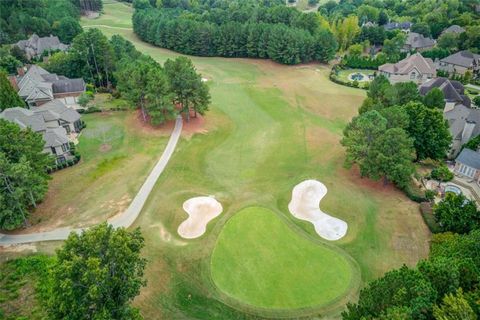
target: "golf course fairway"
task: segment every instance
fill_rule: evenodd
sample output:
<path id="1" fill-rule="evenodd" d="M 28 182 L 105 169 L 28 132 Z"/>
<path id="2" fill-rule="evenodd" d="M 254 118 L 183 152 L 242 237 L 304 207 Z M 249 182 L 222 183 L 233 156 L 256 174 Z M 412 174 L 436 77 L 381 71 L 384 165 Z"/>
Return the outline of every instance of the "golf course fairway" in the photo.
<path id="1" fill-rule="evenodd" d="M 213 281 L 222 292 L 244 304 L 263 309 L 301 309 L 322 306 L 342 298 L 356 283 L 357 272 L 356 267 L 345 253 L 320 242 L 314 242 L 291 229 L 282 219 L 269 209 L 258 207 L 250 207 L 240 211 L 230 218 L 220 233 L 211 258 L 211 272 Z"/>

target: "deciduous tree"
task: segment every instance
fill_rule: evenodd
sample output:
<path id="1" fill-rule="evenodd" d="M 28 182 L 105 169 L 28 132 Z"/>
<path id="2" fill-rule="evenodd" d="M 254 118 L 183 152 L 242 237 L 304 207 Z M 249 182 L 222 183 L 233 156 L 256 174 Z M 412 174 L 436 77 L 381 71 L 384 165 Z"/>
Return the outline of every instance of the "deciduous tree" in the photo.
<path id="1" fill-rule="evenodd" d="M 69 319 L 73 320 L 88 319 L 141 319 L 139 312 L 130 305 L 132 301 L 139 293 L 141 287 L 145 285 L 143 277 L 146 260 L 142 258 L 140 254 L 144 244 L 144 240 L 138 228 L 131 232 L 121 228 L 115 230 L 111 225 L 104 223 L 79 233 L 72 232 L 64 244 L 57 252 L 57 262 L 52 266 L 51 281 L 51 290 L 49 294 L 48 307 L 52 319 Z"/>
<path id="2" fill-rule="evenodd" d="M 5 109 L 15 107 L 24 107 L 25 104 L 12 86 L 9 80 L 8 80 L 6 72 L 0 69 L 0 111 L 3 111 Z"/>
<path id="3" fill-rule="evenodd" d="M 435 206 L 434 210 L 434 214 L 437 220 L 444 231 L 449 231 L 459 233 L 467 233 L 474 229 L 478 228 L 480 225 L 480 213 L 477 209 L 475 202 L 466 198 L 463 194 L 457 195 L 453 193 L 447 193 L 444 199 Z"/>

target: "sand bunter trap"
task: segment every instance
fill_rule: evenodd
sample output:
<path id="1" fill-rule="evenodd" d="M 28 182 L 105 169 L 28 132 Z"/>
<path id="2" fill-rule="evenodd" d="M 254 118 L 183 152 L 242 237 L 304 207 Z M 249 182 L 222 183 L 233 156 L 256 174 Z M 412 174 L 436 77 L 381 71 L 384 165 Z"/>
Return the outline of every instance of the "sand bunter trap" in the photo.
<path id="1" fill-rule="evenodd" d="M 327 193 L 327 189 L 324 184 L 316 180 L 305 180 L 293 188 L 292 193 L 292 199 L 288 206 L 290 213 L 297 218 L 311 222 L 314 226 L 316 233 L 325 239 L 332 241 L 337 240 L 345 236 L 348 228 L 347 222 L 331 216 L 321 211 L 319 207 L 322 199 Z"/>
<path id="2" fill-rule="evenodd" d="M 177 232 L 180 236 L 187 239 L 191 239 L 199 237 L 205 233 L 207 224 L 213 219 L 219 215 L 220 215 L 223 210 L 222 205 L 212 197 L 202 196 L 191 198 L 184 202 L 183 209 L 188 213 L 189 217 L 179 225 Z"/>

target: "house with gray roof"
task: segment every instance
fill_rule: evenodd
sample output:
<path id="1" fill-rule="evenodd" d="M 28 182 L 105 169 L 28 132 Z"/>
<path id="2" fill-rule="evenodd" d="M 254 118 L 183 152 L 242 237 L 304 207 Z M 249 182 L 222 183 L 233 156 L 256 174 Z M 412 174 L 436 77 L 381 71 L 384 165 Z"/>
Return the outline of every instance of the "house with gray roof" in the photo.
<path id="1" fill-rule="evenodd" d="M 436 66 L 438 70 L 444 71 L 450 74 L 455 74 L 464 75 L 467 71 L 471 72 L 473 76 L 478 76 L 480 73 L 480 55 L 472 53 L 466 50 L 465 51 L 461 51 L 451 55 L 438 61 Z"/>
<path id="2" fill-rule="evenodd" d="M 410 32 L 407 36 L 407 38 L 404 46 L 402 50 L 405 52 L 418 51 L 420 52 L 431 49 L 436 45 L 436 41 L 433 39 L 426 37 L 421 34 L 413 32 Z"/>
<path id="3" fill-rule="evenodd" d="M 480 152 L 464 148 L 458 156 L 455 161 L 454 172 L 459 175 L 470 178 L 478 183 L 480 178 Z"/>
<path id="4" fill-rule="evenodd" d="M 461 82 L 442 77 L 437 77 L 439 78 L 432 79 L 423 84 L 419 86 L 419 91 L 422 96 L 424 96 L 434 88 L 438 88 L 443 92 L 445 100 L 445 108 L 448 109 L 452 108 L 458 104 L 462 104 L 467 107 L 471 107 L 471 101 L 469 97 L 465 94 L 465 90 L 463 85 Z"/>
<path id="5" fill-rule="evenodd" d="M 55 128 L 59 126 L 63 127 L 68 134 L 73 133 L 77 133 L 81 131 L 82 127 L 81 115 L 75 110 L 66 106 L 64 103 L 56 99 L 46 103 L 39 107 L 32 107 L 31 110 L 36 114 L 42 116 L 45 123 L 48 128 Z"/>
<path id="6" fill-rule="evenodd" d="M 447 121 L 452 138 L 452 143 L 449 158 L 454 158 L 460 151 L 462 146 L 470 140 L 480 135 L 480 109 L 475 109 L 469 108 L 461 104 L 458 104 L 449 110 L 445 109 L 444 113 L 444 117 Z"/>
<path id="7" fill-rule="evenodd" d="M 447 33 L 460 34 L 466 31 L 465 29 L 460 26 L 456 25 L 451 25 L 451 26 L 442 31 L 442 35 Z"/>
<path id="8" fill-rule="evenodd" d="M 70 149 L 70 134 L 78 132 L 82 129 L 83 125 L 80 119 L 80 114 L 74 110 L 67 107 L 60 101 L 54 100 L 41 107 L 33 108 L 31 110 L 19 107 L 9 108 L 5 109 L 0 115 L 0 119 L 4 119 L 17 124 L 23 129 L 29 128 L 33 131 L 41 134 L 45 143 L 43 152 L 52 154 L 56 159 L 57 163 L 62 163 L 73 158 Z"/>
<path id="9" fill-rule="evenodd" d="M 405 33 L 410 33 L 410 30 L 413 24 L 414 23 L 408 22 L 391 22 L 384 25 L 384 29 L 387 31 L 390 31 L 399 30 Z"/>
<path id="10" fill-rule="evenodd" d="M 14 80 L 20 97 L 26 101 L 29 106 L 39 106 L 55 99 L 59 99 L 67 105 L 74 105 L 78 100 L 78 96 L 85 92 L 86 86 L 84 80 L 80 78 L 72 79 L 59 75 L 50 73 L 41 67 L 36 65 L 32 65 L 28 67 L 27 71 L 20 69 L 20 74 Z"/>
<path id="11" fill-rule="evenodd" d="M 416 53 L 394 64 L 390 63 L 379 66 L 379 72 L 387 78 L 392 83 L 413 81 L 418 84 L 422 84 L 436 77 L 436 70 L 433 61 L 429 58 L 424 58 L 420 53 Z"/>
<path id="12" fill-rule="evenodd" d="M 69 46 L 61 43 L 58 36 L 40 37 L 34 33 L 30 38 L 26 40 L 22 40 L 18 41 L 15 45 L 23 51 L 28 59 L 37 58 L 41 56 L 45 51 L 50 52 L 59 50 L 63 51 L 67 50 Z"/>

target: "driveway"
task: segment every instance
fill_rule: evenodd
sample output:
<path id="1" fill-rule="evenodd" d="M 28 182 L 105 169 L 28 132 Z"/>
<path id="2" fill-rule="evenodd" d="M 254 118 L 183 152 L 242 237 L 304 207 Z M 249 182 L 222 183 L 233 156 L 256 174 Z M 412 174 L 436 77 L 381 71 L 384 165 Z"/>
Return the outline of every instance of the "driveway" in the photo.
<path id="1" fill-rule="evenodd" d="M 140 214 L 147 199 L 159 177 L 164 170 L 174 151 L 181 134 L 183 123 L 181 116 L 178 116 L 175 125 L 167 145 L 159 160 L 145 181 L 126 211 L 108 220 L 109 224 L 116 228 L 121 227 L 127 227 L 131 226 Z M 74 229 L 66 227 L 60 228 L 45 232 L 33 233 L 29 234 L 13 235 L 0 234 L 0 246 L 16 244 L 29 243 L 42 241 L 65 240 L 72 231 L 80 232 L 84 229 Z"/>

